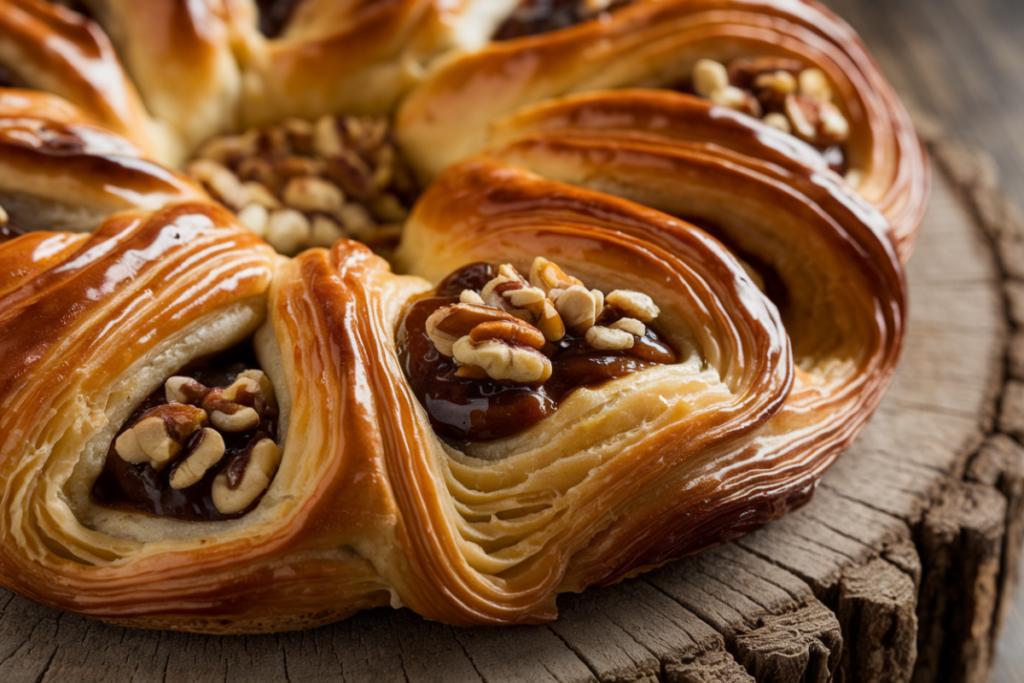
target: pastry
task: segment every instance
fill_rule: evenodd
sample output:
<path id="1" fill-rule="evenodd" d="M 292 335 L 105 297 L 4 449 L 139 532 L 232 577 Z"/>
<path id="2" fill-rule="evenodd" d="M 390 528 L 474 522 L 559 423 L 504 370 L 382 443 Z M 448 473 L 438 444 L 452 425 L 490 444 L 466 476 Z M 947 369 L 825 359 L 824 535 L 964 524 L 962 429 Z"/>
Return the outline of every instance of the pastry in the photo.
<path id="1" fill-rule="evenodd" d="M 769 0 L 665 0 L 652 2 L 613 3 L 610 19 L 585 21 L 550 33 L 544 21 L 520 22 L 517 39 L 496 41 L 472 53 L 450 53 L 403 102 L 396 118 L 396 133 L 409 162 L 424 180 L 492 143 L 493 128 L 506 128 L 524 116 L 535 125 L 558 126 L 558 109 L 576 103 L 581 107 L 572 124 L 615 129 L 639 124 L 604 114 L 605 106 L 617 117 L 637 115 L 617 90 L 625 88 L 646 88 L 641 115 L 671 122 L 685 94 L 705 98 L 718 105 L 709 116 L 724 119 L 728 108 L 762 119 L 766 125 L 785 128 L 801 140 L 819 148 L 836 171 L 845 174 L 850 185 L 887 215 L 905 261 L 926 206 L 927 188 L 924 153 L 907 114 L 851 28 L 815 2 L 782 3 Z M 572 17 L 586 20 L 587 13 L 576 11 Z"/>
<path id="2" fill-rule="evenodd" d="M 282 631 L 325 624 L 378 605 L 407 606 L 425 617 L 454 625 L 540 623 L 555 619 L 557 594 L 609 584 L 753 530 L 808 501 L 818 478 L 864 427 L 896 371 L 907 313 L 903 269 L 927 186 L 926 161 L 901 108 L 843 25 L 815 5 L 760 2 L 319 2 L 85 2 L 85 14 L 37 0 L 0 0 L 9 32 L 0 34 L 0 79 L 23 88 L 0 87 L 0 483 L 0 582 L 40 603 L 126 625 L 219 633 Z M 791 50 L 807 62 L 754 74 L 793 82 L 800 98 L 826 83 L 850 136 L 839 144 L 815 145 L 772 118 L 771 87 L 725 85 L 763 109 L 737 112 L 714 98 L 656 88 L 633 67 L 666 70 L 665 61 L 626 58 L 618 43 L 658 45 L 651 28 L 683 54 L 694 40 L 727 74 L 738 55 L 715 51 L 736 42 L 706 34 L 710 11 L 726 36 L 751 23 L 793 32 Z M 562 51 L 565 80 L 531 81 L 499 102 L 454 76 L 532 61 L 547 50 Z M 143 36 L 162 30 L 197 49 L 195 90 L 154 75 L 160 62 L 181 58 Z M 590 64 L 569 46 L 596 31 L 608 39 Z M 446 97 L 460 103 L 459 117 L 431 118 Z M 618 80 L 599 62 L 606 46 L 625 74 Z M 61 50 L 40 51 L 39 36 L 51 36 Z M 88 66 L 67 58 L 74 50 L 91 55 Z M 890 118 L 862 115 L 856 101 Z M 92 68 L 120 76 L 91 81 Z M 799 27 L 821 17 L 820 33 Z"/>

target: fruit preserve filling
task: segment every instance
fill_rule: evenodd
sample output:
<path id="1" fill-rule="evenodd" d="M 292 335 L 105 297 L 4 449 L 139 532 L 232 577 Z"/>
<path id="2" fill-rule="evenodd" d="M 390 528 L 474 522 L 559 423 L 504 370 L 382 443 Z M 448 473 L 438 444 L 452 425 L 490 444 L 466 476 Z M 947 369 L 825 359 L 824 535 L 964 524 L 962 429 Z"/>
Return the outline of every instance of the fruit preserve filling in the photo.
<path id="1" fill-rule="evenodd" d="M 597 17 L 604 13 L 629 4 L 634 0 L 523 0 L 519 5 L 493 35 L 493 39 L 498 41 L 542 34 L 570 27 Z"/>
<path id="2" fill-rule="evenodd" d="M 521 432 L 553 412 L 564 398 L 575 389 L 594 385 L 659 364 L 677 363 L 677 354 L 654 326 L 660 311 L 648 295 L 619 289 L 608 293 L 586 288 L 582 282 L 540 256 L 533 262 L 528 279 L 511 266 L 477 263 L 462 268 L 443 280 L 434 292 L 407 305 L 397 331 L 399 356 L 411 387 L 425 409 L 437 434 L 453 443 L 496 439 Z"/>
<path id="3" fill-rule="evenodd" d="M 190 521 L 214 521 L 240 517 L 255 508 L 276 473 L 282 453 L 277 443 L 277 408 L 273 387 L 262 371 L 254 369 L 256 361 L 245 351 L 234 351 L 194 365 L 167 380 L 163 386 L 146 398 L 117 434 L 107 453 L 105 465 L 92 490 L 94 500 L 105 507 L 141 511 L 155 515 Z"/>
<path id="4" fill-rule="evenodd" d="M 256 4 L 259 11 L 258 27 L 263 35 L 270 38 L 279 36 L 290 19 L 296 8 L 303 0 L 256 0 Z"/>
<path id="5" fill-rule="evenodd" d="M 734 60 L 727 65 L 708 59 L 699 60 L 695 65 L 690 79 L 677 85 L 676 89 L 703 97 L 721 105 L 761 119 L 765 124 L 796 136 L 814 146 L 822 153 L 833 170 L 855 180 L 847 167 L 844 146 L 850 135 L 849 123 L 833 101 L 833 90 L 824 72 L 815 68 L 808 68 L 799 59 L 762 57 L 757 59 L 743 58 Z"/>
<path id="6" fill-rule="evenodd" d="M 278 125 L 250 130 L 242 134 L 217 137 L 207 142 L 187 166 L 187 172 L 202 185 L 212 197 L 233 211 L 246 226 L 270 243 L 278 252 L 291 255 L 309 247 L 329 247 L 342 238 L 358 239 L 377 251 L 386 253 L 397 244 L 402 224 L 419 192 L 412 175 L 398 153 L 392 139 L 390 125 L 386 118 L 343 116 L 325 116 L 314 122 L 290 118 Z"/>

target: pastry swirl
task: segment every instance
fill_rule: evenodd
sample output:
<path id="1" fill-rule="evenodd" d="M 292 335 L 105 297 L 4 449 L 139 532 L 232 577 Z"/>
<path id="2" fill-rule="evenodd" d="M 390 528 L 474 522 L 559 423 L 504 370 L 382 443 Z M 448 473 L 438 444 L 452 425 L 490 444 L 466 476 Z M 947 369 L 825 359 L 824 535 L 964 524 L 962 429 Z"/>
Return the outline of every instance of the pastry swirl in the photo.
<path id="1" fill-rule="evenodd" d="M 607 90 L 609 106 L 621 112 L 630 106 L 618 99 L 621 88 L 673 89 L 690 79 L 698 60 L 711 58 L 726 63 L 745 58 L 783 58 L 822 71 L 835 95 L 835 104 L 850 125 L 846 153 L 850 169 L 857 171 L 859 193 L 886 213 L 905 261 L 923 215 L 927 194 L 924 152 L 906 112 L 851 28 L 816 2 L 783 3 L 760 0 L 667 0 L 660 2 L 636 2 L 615 12 L 609 20 L 586 22 L 561 31 L 495 43 L 469 54 L 453 53 L 436 66 L 403 103 L 397 117 L 397 134 L 409 161 L 426 178 L 491 144 L 491 123 L 521 114 L 529 117 L 532 106 L 558 106 L 557 98 Z M 668 97 L 644 102 L 649 113 L 656 100 L 664 108 L 658 121 L 670 121 L 681 105 Z M 728 116 L 719 106 L 710 116 Z M 601 114 L 592 101 L 590 114 Z"/>
<path id="2" fill-rule="evenodd" d="M 901 350 L 907 304 L 903 270 L 927 195 L 926 158 L 902 108 L 849 28 L 816 4 L 741 0 L 551 3 L 560 13 L 535 17 L 531 3 L 409 0 L 285 3 L 86 0 L 89 17 L 39 0 L 0 0 L 0 322 L 0 583 L 41 603 L 127 625 L 220 633 L 270 632 L 321 625 L 379 605 L 407 606 L 425 617 L 455 625 L 541 623 L 555 619 L 557 594 L 610 584 L 755 529 L 808 501 L 817 480 L 866 424 L 893 377 Z M 745 58 L 799 60 L 799 79 L 832 89 L 819 129 L 835 107 L 850 130 L 840 145 L 817 144 L 703 96 L 690 81 L 701 59 L 742 70 Z M 268 238 L 280 217 L 323 228 L 318 249 L 292 234 L 281 256 L 249 227 L 257 217 Z M 195 181 L 171 169 L 201 147 Z M 730 94 L 777 108 L 770 95 L 732 85 Z M 756 75 L 786 81 L 784 61 Z M 428 181 L 419 197 L 404 163 Z M 154 30 L 175 39 L 180 50 L 147 38 Z M 391 115 L 404 160 L 396 156 L 387 119 Z"/>

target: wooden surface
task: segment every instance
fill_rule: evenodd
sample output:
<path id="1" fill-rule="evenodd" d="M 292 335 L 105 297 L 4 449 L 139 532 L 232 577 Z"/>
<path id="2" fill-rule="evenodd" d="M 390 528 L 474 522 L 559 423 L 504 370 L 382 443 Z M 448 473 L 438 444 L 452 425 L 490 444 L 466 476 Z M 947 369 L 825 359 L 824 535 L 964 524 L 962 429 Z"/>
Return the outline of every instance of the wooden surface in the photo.
<path id="1" fill-rule="evenodd" d="M 988 151 L 995 158 L 1001 177 L 1000 188 L 1018 209 L 1024 208 L 1024 27 L 1024 3 L 1020 0 L 823 0 L 857 29 L 896 88 L 914 107 L 940 123 L 947 137 Z M 1024 596 L 1018 596 L 1000 647 L 993 683 L 1024 683 Z M 1016 342 L 1019 350 L 1024 342 Z"/>
<path id="2" fill-rule="evenodd" d="M 1014 575 L 1024 480 L 1022 448 L 1005 436 L 991 436 L 1001 386 L 1005 320 L 999 273 L 987 244 L 947 182 L 940 180 L 910 272 L 913 309 L 904 362 L 882 407 L 851 451 L 825 476 L 810 505 L 755 534 L 616 586 L 560 599 L 561 618 L 550 626 L 460 629 L 424 621 L 407 611 L 379 610 L 318 630 L 259 637 L 214 637 L 124 629 L 43 608 L 6 592 L 0 594 L 0 681 L 249 681 L 253 680 L 424 681 L 786 681 L 982 681 L 991 665 L 992 639 L 1007 578 Z M 962 172 L 957 182 L 970 202 L 989 189 L 984 165 L 952 148 L 942 148 L 939 157 Z M 1024 420 L 1003 425 L 1024 434 Z"/>
<path id="3" fill-rule="evenodd" d="M 219 638 L 123 629 L 48 610 L 0 590 L 0 681 L 229 681 L 273 680 L 418 681 L 826 681 L 985 681 L 1015 581 L 1024 503 L 1024 383 L 1024 337 L 1015 332 L 1024 322 L 1024 231 L 984 158 L 943 143 L 933 150 L 953 181 L 940 180 L 911 269 L 912 320 L 903 365 L 892 390 L 862 438 L 825 477 L 810 506 L 753 535 L 612 588 L 561 599 L 562 618 L 551 626 L 466 630 L 428 623 L 405 611 L 379 610 L 324 629 L 275 636 Z M 863 35 L 892 81 L 916 106 L 943 124 L 943 136 L 986 146 L 995 151 L 1007 196 L 1024 204 L 1024 2 L 1011 0 L 829 0 Z M 1011 613 L 996 667 L 998 683 L 1024 681 L 1024 609 Z"/>

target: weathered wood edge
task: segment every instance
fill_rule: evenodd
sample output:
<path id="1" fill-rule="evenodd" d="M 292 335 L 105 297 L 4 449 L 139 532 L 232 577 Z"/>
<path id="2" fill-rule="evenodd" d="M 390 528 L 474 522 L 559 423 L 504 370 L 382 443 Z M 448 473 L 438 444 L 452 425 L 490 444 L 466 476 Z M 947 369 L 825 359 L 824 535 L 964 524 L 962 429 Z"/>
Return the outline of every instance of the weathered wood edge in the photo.
<path id="1" fill-rule="evenodd" d="M 868 681 L 985 680 L 991 667 L 994 644 L 1013 593 L 1024 523 L 1024 449 L 1014 440 L 1024 437 L 1024 227 L 1014 210 L 999 193 L 992 164 L 984 155 L 940 141 L 930 145 L 939 166 L 998 253 L 998 278 L 1006 284 L 1000 304 L 1013 329 L 994 364 L 974 363 L 985 377 L 981 416 L 940 413 L 904 402 L 899 410 L 919 411 L 921 429 L 889 443 L 866 444 L 857 455 L 885 472 L 885 487 L 866 496 L 857 477 L 828 476 L 809 507 L 761 532 L 611 588 L 561 599 L 562 618 L 550 626 L 501 629 L 457 629 L 424 621 L 406 611 L 375 611 L 331 627 L 275 636 L 220 638 L 124 629 L 43 608 L 8 593 L 0 594 L 0 681 L 180 680 L 509 681 Z M 942 422 L 959 424 L 960 443 L 941 443 Z M 913 454 L 939 447 L 948 453 L 939 465 Z"/>

